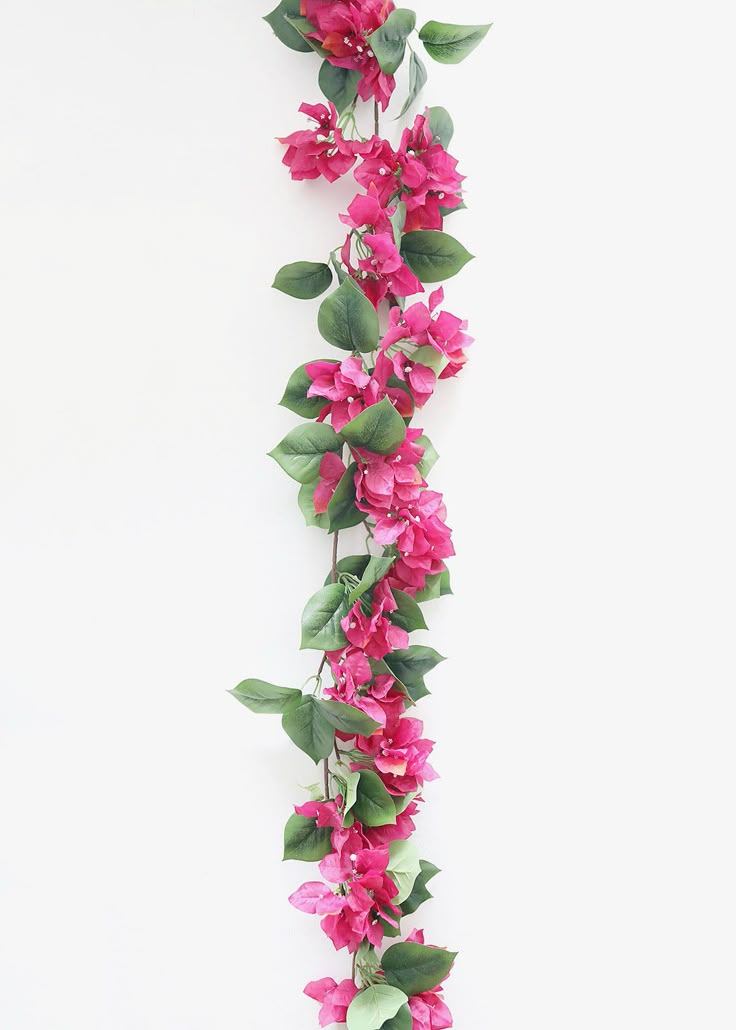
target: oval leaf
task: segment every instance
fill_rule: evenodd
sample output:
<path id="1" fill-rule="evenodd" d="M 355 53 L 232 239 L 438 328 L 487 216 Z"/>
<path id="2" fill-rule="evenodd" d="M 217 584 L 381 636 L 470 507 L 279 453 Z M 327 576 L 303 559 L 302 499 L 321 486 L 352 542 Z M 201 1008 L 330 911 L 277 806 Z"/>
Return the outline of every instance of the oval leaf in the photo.
<path id="1" fill-rule="evenodd" d="M 394 563 L 396 559 L 395 557 L 383 557 L 371 556 L 359 584 L 349 593 L 348 602 L 351 606 L 367 591 L 377 584 L 388 572 Z"/>
<path id="2" fill-rule="evenodd" d="M 324 300 L 320 306 L 318 314 L 318 329 L 323 338 L 328 342 L 341 349 L 351 351 L 369 352 L 377 347 L 379 335 L 379 325 L 377 313 L 373 305 L 351 278 L 346 278 L 337 289 Z"/>
<path id="3" fill-rule="evenodd" d="M 309 419 L 316 418 L 325 406 L 326 402 L 325 398 L 317 397 L 308 397 L 307 392 L 313 383 L 306 371 L 306 365 L 302 365 L 293 372 L 288 381 L 283 397 L 279 403 L 290 410 L 303 417 Z M 335 364 L 339 363 L 331 359 L 322 359 Z"/>
<path id="4" fill-rule="evenodd" d="M 332 272 L 327 264 L 301 261 L 283 266 L 277 273 L 272 286 L 276 289 L 296 299 L 314 299 L 326 291 L 332 283 Z"/>
<path id="5" fill-rule="evenodd" d="M 416 16 L 413 11 L 402 9 L 395 9 L 378 29 L 366 37 L 367 42 L 373 51 L 383 72 L 388 75 L 392 75 L 397 71 L 404 59 L 407 39 L 416 26 Z"/>
<path id="6" fill-rule="evenodd" d="M 381 1030 L 411 1030 L 414 1025 L 411 1009 L 407 1003 L 399 1011 L 396 1016 L 384 1023 Z"/>
<path id="7" fill-rule="evenodd" d="M 357 87 L 362 75 L 359 72 L 335 66 L 325 59 L 321 66 L 319 74 L 319 85 L 325 97 L 334 104 L 340 115 L 356 99 Z"/>
<path id="8" fill-rule="evenodd" d="M 462 244 L 448 234 L 437 230 L 415 230 L 403 236 L 401 251 L 402 256 L 411 269 L 423 283 L 435 283 L 450 278 L 458 273 L 473 257 Z"/>
<path id="9" fill-rule="evenodd" d="M 478 25 L 459 25 L 430 21 L 421 29 L 419 36 L 423 43 L 428 54 L 436 61 L 446 64 L 457 64 L 464 60 L 479 44 L 485 38 L 492 24 Z"/>
<path id="10" fill-rule="evenodd" d="M 411 894 L 417 879 L 421 872 L 419 855 L 415 845 L 407 840 L 399 840 L 389 843 L 389 863 L 387 869 L 388 874 L 399 889 L 399 894 L 392 900 L 394 904 L 401 905 Z"/>
<path id="11" fill-rule="evenodd" d="M 357 792 L 357 799 L 353 809 L 355 817 L 358 821 L 370 827 L 375 827 L 387 825 L 396 825 L 396 809 L 391 796 L 377 773 L 372 770 L 360 770 L 360 779 Z"/>
<path id="12" fill-rule="evenodd" d="M 397 118 L 401 118 L 405 115 L 419 95 L 426 84 L 428 77 L 426 67 L 416 53 L 412 51 L 410 60 L 409 71 L 409 90 L 407 98 Z"/>
<path id="13" fill-rule="evenodd" d="M 378 403 L 367 408 L 343 428 L 342 435 L 351 446 L 362 448 L 374 454 L 383 455 L 393 454 L 403 444 L 406 434 L 406 425 L 389 398 L 386 397 Z"/>
<path id="14" fill-rule="evenodd" d="M 288 709 L 282 717 L 282 725 L 285 731 L 299 749 L 308 755 L 316 763 L 326 758 L 331 754 L 334 740 L 334 729 L 324 718 L 318 709 L 313 695 L 304 696 L 302 701 Z"/>
<path id="15" fill-rule="evenodd" d="M 441 872 L 436 866 L 429 862 L 422 860 L 420 862 L 420 873 L 415 882 L 412 892 L 401 905 L 404 915 L 410 915 L 417 911 L 422 904 L 433 897 L 427 888 L 428 882 Z"/>
<path id="16" fill-rule="evenodd" d="M 338 650 L 348 644 L 340 623 L 349 611 L 345 589 L 343 585 L 336 583 L 323 588 L 313 595 L 307 603 L 302 616 L 302 636 L 301 649 L 313 648 L 324 651 Z"/>
<path id="17" fill-rule="evenodd" d="M 293 688 L 280 687 L 258 679 L 247 679 L 238 684 L 230 693 L 239 701 L 253 712 L 264 714 L 282 714 L 302 697 L 301 691 Z"/>
<path id="18" fill-rule="evenodd" d="M 410 633 L 416 630 L 424 630 L 428 628 L 421 609 L 415 599 L 407 593 L 393 588 L 392 592 L 398 608 L 392 612 L 388 613 L 390 620 L 396 625 Z"/>
<path id="19" fill-rule="evenodd" d="M 318 700 L 317 704 L 323 717 L 336 729 L 345 734 L 368 737 L 381 725 L 371 718 L 367 714 L 351 705 L 331 700 Z"/>
<path id="20" fill-rule="evenodd" d="M 399 989 L 409 996 L 431 991 L 441 983 L 449 973 L 456 958 L 456 953 L 415 943 L 402 943 L 391 946 L 384 954 L 382 964 L 387 983 Z"/>
<path id="21" fill-rule="evenodd" d="M 321 459 L 328 450 L 339 454 L 344 444 L 331 427 L 321 423 L 297 426 L 269 453 L 279 464 L 290 477 L 303 484 L 318 480 Z"/>
<path id="22" fill-rule="evenodd" d="M 366 519 L 367 514 L 359 510 L 356 505 L 355 474 L 357 470 L 357 464 L 352 462 L 341 478 L 328 505 L 327 512 L 329 531 L 333 532 L 361 524 Z"/>
<path id="23" fill-rule="evenodd" d="M 292 50 L 308 53 L 312 48 L 299 31 L 292 26 L 286 18 L 291 17 L 297 17 L 300 13 L 300 0 L 282 0 L 270 14 L 264 16 L 264 20 L 270 25 L 278 39 Z"/>
<path id="24" fill-rule="evenodd" d="M 319 481 L 315 481 L 300 486 L 298 494 L 298 504 L 307 526 L 312 526 L 324 530 L 328 530 L 328 518 L 326 514 L 316 512 L 314 504 L 314 493 Z"/>
<path id="25" fill-rule="evenodd" d="M 348 1030 L 380 1030 L 387 1020 L 393 1018 L 407 1001 L 407 996 L 401 991 L 391 986 L 379 984 L 367 988 L 355 996 L 348 1009 L 347 1016 L 347 1024 Z"/>
<path id="26" fill-rule="evenodd" d="M 444 107 L 438 106 L 429 108 L 430 123 L 430 129 L 433 134 L 433 143 L 440 143 L 446 151 L 449 147 L 454 134 L 454 123 L 448 111 Z"/>
<path id="27" fill-rule="evenodd" d="M 318 828 L 316 819 L 293 814 L 287 823 L 284 832 L 284 860 L 293 860 L 313 862 L 318 862 L 332 851 L 331 839 L 332 835 L 332 827 Z"/>

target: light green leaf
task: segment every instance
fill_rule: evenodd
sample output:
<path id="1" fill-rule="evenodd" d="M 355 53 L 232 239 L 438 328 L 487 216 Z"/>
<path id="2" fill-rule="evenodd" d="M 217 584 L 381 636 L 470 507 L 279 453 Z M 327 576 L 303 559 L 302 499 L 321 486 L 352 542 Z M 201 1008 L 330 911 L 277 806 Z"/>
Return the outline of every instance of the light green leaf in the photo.
<path id="1" fill-rule="evenodd" d="M 317 707 L 316 700 L 312 695 L 305 695 L 302 701 L 288 709 L 283 715 L 282 726 L 294 743 L 316 763 L 328 757 L 332 751 L 334 739 L 334 729 L 326 720 Z"/>
<path id="2" fill-rule="evenodd" d="M 389 849 L 389 863 L 387 869 L 388 874 L 399 889 L 399 894 L 392 900 L 394 904 L 400 905 L 408 898 L 421 871 L 419 855 L 415 845 L 406 839 L 390 842 Z"/>
<path id="3" fill-rule="evenodd" d="M 370 736 L 380 725 L 361 710 L 345 703 L 331 700 L 318 700 L 317 704 L 321 713 L 330 724 L 342 733 L 366 737 Z"/>
<path id="4" fill-rule="evenodd" d="M 334 532 L 361 524 L 367 517 L 366 513 L 359 510 L 356 505 L 355 474 L 357 470 L 357 464 L 352 462 L 341 478 L 328 505 L 327 512 L 329 531 Z"/>
<path id="5" fill-rule="evenodd" d="M 331 427 L 321 423 L 309 423 L 295 428 L 269 453 L 292 479 L 303 484 L 315 481 L 319 476 L 319 468 L 323 457 L 326 452 L 340 453 L 344 443 Z"/>
<path id="6" fill-rule="evenodd" d="M 300 0 L 281 0 L 277 7 L 269 14 L 263 18 L 271 27 L 279 40 L 291 49 L 296 51 L 308 53 L 312 48 L 304 39 L 301 33 L 296 30 L 287 20 L 287 16 L 297 17 L 300 13 Z"/>
<path id="7" fill-rule="evenodd" d="M 389 216 L 393 231 L 394 241 L 397 248 L 400 247 L 401 239 L 405 226 L 407 214 L 406 202 L 400 201 L 396 206 L 394 213 Z"/>
<path id="8" fill-rule="evenodd" d="M 239 701 L 253 712 L 264 714 L 282 714 L 302 697 L 301 691 L 293 688 L 280 687 L 258 679 L 246 679 L 236 686 L 230 693 Z"/>
<path id="9" fill-rule="evenodd" d="M 412 362 L 421 364 L 432 369 L 438 376 L 450 362 L 447 356 L 440 352 L 430 345 L 425 345 L 416 349 L 411 355 Z"/>
<path id="10" fill-rule="evenodd" d="M 414 51 L 412 51 L 410 60 L 409 71 L 409 90 L 407 98 L 398 117 L 399 119 L 405 115 L 417 98 L 426 84 L 428 77 L 425 65 Z"/>
<path id="11" fill-rule="evenodd" d="M 391 796 L 377 773 L 372 770 L 360 770 L 360 780 L 357 793 L 357 801 L 353 807 L 353 811 L 357 820 L 367 826 L 374 827 L 396 824 L 396 810 Z"/>
<path id="12" fill-rule="evenodd" d="M 316 418 L 328 402 L 322 397 L 307 397 L 307 392 L 313 383 L 306 371 L 306 365 L 302 365 L 293 372 L 288 381 L 283 397 L 279 403 L 290 410 L 303 417 L 309 419 Z M 331 359 L 320 359 L 326 360 L 333 364 L 339 363 Z"/>
<path id="13" fill-rule="evenodd" d="M 406 434 L 406 424 L 387 396 L 386 397 L 378 403 L 368 407 L 342 429 L 342 436 L 352 446 L 362 448 L 374 454 L 389 455 L 395 452 L 404 441 Z"/>
<path id="14" fill-rule="evenodd" d="M 355 996 L 348 1009 L 347 1016 L 347 1024 L 348 1030 L 380 1030 L 388 1019 L 393 1018 L 407 1001 L 407 997 L 402 991 L 384 984 L 378 984 L 367 988 Z"/>
<path id="15" fill-rule="evenodd" d="M 344 585 L 337 583 L 322 588 L 313 595 L 307 603 L 302 616 L 302 632 L 301 649 L 311 648 L 323 651 L 339 650 L 348 643 L 339 622 L 348 614 L 349 608 Z"/>
<path id="16" fill-rule="evenodd" d="M 479 44 L 485 38 L 492 24 L 476 25 L 459 25 L 430 21 L 420 30 L 419 35 L 429 55 L 435 60 L 444 64 L 457 64 L 464 60 Z"/>
<path id="17" fill-rule="evenodd" d="M 284 833 L 284 860 L 295 860 L 311 862 L 318 862 L 332 851 L 331 839 L 332 833 L 332 827 L 318 828 L 316 819 L 293 814 L 287 822 Z"/>
<path id="18" fill-rule="evenodd" d="M 439 455 L 427 436 L 422 436 L 417 439 L 416 444 L 424 448 L 424 454 L 417 466 L 422 476 L 426 478 L 438 459 Z"/>
<path id="19" fill-rule="evenodd" d="M 401 943 L 392 946 L 385 952 L 382 961 L 386 982 L 410 996 L 430 991 L 439 984 L 449 974 L 457 954 L 452 952 L 415 943 Z"/>
<path id="20" fill-rule="evenodd" d="M 357 71 L 347 69 L 334 66 L 326 59 L 320 67 L 319 78 L 319 85 L 325 97 L 334 104 L 339 114 L 343 113 L 356 97 L 358 83 L 360 82 L 361 74 Z"/>
<path id="21" fill-rule="evenodd" d="M 394 563 L 396 559 L 395 557 L 381 557 L 371 556 L 367 566 L 358 585 L 349 593 L 348 603 L 352 606 L 364 593 L 372 588 L 381 579 L 386 575 Z"/>
<path id="22" fill-rule="evenodd" d="M 383 24 L 376 30 L 366 37 L 366 41 L 373 51 L 383 72 L 388 75 L 392 75 L 397 71 L 404 59 L 407 39 L 416 26 L 416 16 L 414 12 L 406 9 L 396 9 L 391 13 Z"/>
<path id="23" fill-rule="evenodd" d="M 446 151 L 449 147 L 454 134 L 454 123 L 448 111 L 444 107 L 438 106 L 429 108 L 429 113 L 430 129 L 433 134 L 433 143 L 440 143 Z"/>
<path id="24" fill-rule="evenodd" d="M 302 261 L 284 265 L 277 273 L 272 286 L 276 289 L 294 298 L 307 300 L 316 298 L 327 290 L 332 282 L 332 273 L 328 265 L 321 263 Z"/>
<path id="25" fill-rule="evenodd" d="M 420 873 L 415 882 L 412 892 L 404 901 L 401 906 L 404 915 L 410 915 L 417 911 L 420 906 L 426 901 L 431 899 L 432 895 L 427 888 L 427 883 L 437 875 L 441 870 L 431 863 L 421 859 L 420 864 Z"/>
<path id="26" fill-rule="evenodd" d="M 389 618 L 396 625 L 410 633 L 416 630 L 426 630 L 428 627 L 421 610 L 415 599 L 407 593 L 393 588 L 392 593 L 398 605 L 397 609 L 389 614 Z"/>
<path id="27" fill-rule="evenodd" d="M 454 277 L 473 257 L 462 244 L 448 234 L 438 230 L 415 230 L 404 235 L 402 240 L 401 253 L 403 258 L 422 283 L 434 283 Z"/>
<path id="28" fill-rule="evenodd" d="M 369 352 L 377 347 L 379 335 L 379 323 L 375 308 L 352 278 L 346 278 L 337 289 L 324 300 L 320 306 L 318 314 L 318 329 L 323 338 L 328 342 L 341 349 L 350 351 Z"/>
<path id="29" fill-rule="evenodd" d="M 344 775 L 346 786 L 346 791 L 344 801 L 344 815 L 348 814 L 354 806 L 357 799 L 357 792 L 360 781 L 360 776 L 359 772 L 349 772 Z"/>
<path id="30" fill-rule="evenodd" d="M 328 517 L 326 513 L 316 513 L 314 505 L 314 494 L 319 481 L 315 481 L 301 485 L 298 494 L 298 505 L 304 517 L 306 525 L 316 527 L 323 530 L 328 530 L 329 526 Z"/>
<path id="31" fill-rule="evenodd" d="M 445 596 L 454 594 L 451 588 L 451 579 L 449 570 L 445 569 L 440 575 L 440 595 Z"/>

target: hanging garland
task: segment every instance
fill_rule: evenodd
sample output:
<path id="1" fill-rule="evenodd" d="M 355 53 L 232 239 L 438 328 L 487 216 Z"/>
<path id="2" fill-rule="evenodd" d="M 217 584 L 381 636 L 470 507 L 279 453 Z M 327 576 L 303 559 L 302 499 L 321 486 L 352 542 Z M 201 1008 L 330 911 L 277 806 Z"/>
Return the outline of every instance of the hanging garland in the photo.
<path id="1" fill-rule="evenodd" d="M 399 116 L 407 114 L 427 80 L 426 68 L 410 42 L 416 26 L 415 12 L 396 8 L 392 0 L 283 0 L 266 19 L 279 39 L 293 50 L 320 55 L 319 85 L 328 102 L 300 105 L 311 125 L 284 138 L 284 163 L 295 181 L 323 177 L 332 182 L 352 170 L 361 190 L 340 217 L 349 232 L 325 263 L 301 261 L 282 267 L 272 285 L 292 297 L 311 301 L 338 283 L 319 307 L 316 324 L 323 339 L 350 356 L 315 360 L 293 372 L 281 403 L 306 420 L 289 433 L 270 454 L 299 486 L 298 503 L 307 523 L 332 535 L 332 560 L 327 580 L 303 609 L 301 646 L 323 653 L 307 692 L 254 679 L 243 680 L 231 693 L 253 712 L 281 714 L 284 731 L 322 770 L 322 780 L 307 803 L 297 806 L 285 829 L 284 858 L 319 863 L 320 878 L 304 883 L 289 899 L 298 910 L 321 917 L 321 928 L 336 946 L 352 955 L 351 975 L 339 983 L 328 977 L 309 983 L 304 992 L 320 1004 L 320 1025 L 347 1024 L 349 1030 L 444 1030 L 454 1025 L 441 987 L 452 969 L 456 953 L 426 943 L 421 929 L 402 940 L 401 922 L 431 896 L 427 884 L 440 870 L 422 858 L 411 840 L 425 782 L 437 778 L 429 760 L 433 747 L 414 711 L 427 692 L 425 677 L 443 658 L 431 647 L 408 643 L 411 632 L 427 628 L 420 604 L 451 591 L 445 562 L 454 552 L 442 495 L 428 488 L 426 478 L 437 456 L 429 439 L 411 422 L 442 380 L 457 375 L 466 363 L 467 323 L 443 309 L 443 288 L 425 289 L 458 273 L 472 255 L 443 229 L 444 219 L 463 205 L 462 178 L 449 151 L 454 126 L 445 108 L 429 108 L 404 130 L 397 149 L 380 136 L 380 112 L 386 110 L 395 88 L 394 75 L 409 52 L 409 93 Z M 442 64 L 458 64 L 482 41 L 490 26 L 465 26 L 429 21 L 417 34 L 428 55 Z M 366 553 L 338 557 L 340 531 L 362 525 L 367 533 Z M 359 100 L 373 105 L 374 134 L 366 139 L 358 127 Z"/>

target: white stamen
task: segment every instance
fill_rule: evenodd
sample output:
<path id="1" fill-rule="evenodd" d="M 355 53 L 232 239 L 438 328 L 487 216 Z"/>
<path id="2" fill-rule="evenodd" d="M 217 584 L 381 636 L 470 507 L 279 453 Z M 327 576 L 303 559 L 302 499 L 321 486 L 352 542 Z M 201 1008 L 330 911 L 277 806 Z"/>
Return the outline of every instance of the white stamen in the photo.
<path id="1" fill-rule="evenodd" d="M 350 859 L 350 861 L 354 863 L 357 862 L 357 855 L 355 854 L 351 854 Z"/>
<path id="2" fill-rule="evenodd" d="M 367 51 L 367 55 L 372 58 L 373 56 L 374 58 L 374 53 L 371 48 Z"/>
<path id="3" fill-rule="evenodd" d="M 380 169 L 379 167 L 379 173 L 381 176 L 385 176 L 387 174 L 387 170 L 385 168 L 381 167 Z"/>
<path id="4" fill-rule="evenodd" d="M 440 192 L 438 195 L 440 200 L 444 199 L 445 198 L 445 194 L 444 192 Z"/>
<path id="5" fill-rule="evenodd" d="M 363 53 L 363 47 L 359 45 L 357 47 L 357 52 L 359 53 Z"/>
<path id="6" fill-rule="evenodd" d="M 347 399 L 348 403 L 350 403 L 354 402 L 355 398 L 353 396 L 349 396 Z"/>
<path id="7" fill-rule="evenodd" d="M 351 629 L 355 629 L 356 627 L 356 623 L 357 622 L 353 621 L 350 623 L 350 627 Z"/>

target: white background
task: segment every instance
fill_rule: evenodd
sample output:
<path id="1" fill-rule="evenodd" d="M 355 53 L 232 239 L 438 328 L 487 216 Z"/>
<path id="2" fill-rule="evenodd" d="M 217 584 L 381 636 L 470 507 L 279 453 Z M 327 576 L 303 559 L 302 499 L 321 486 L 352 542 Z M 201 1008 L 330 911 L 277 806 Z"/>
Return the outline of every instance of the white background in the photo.
<path id="1" fill-rule="evenodd" d="M 0 762 L 0 1024 L 4 1030 L 210 1030 L 317 1026 L 317 1007 L 299 994 L 307 979 L 347 973 L 347 960 L 285 898 L 313 870 L 279 862 L 282 824 L 315 772 L 285 741 L 276 719 L 252 717 L 224 692 L 248 674 L 298 686 L 316 667 L 313 654 L 297 652 L 300 610 L 328 566 L 328 541 L 302 525 L 292 484 L 264 454 L 295 422 L 276 402 L 291 369 L 326 350 L 315 329 L 316 304 L 299 304 L 268 288 L 275 268 L 293 259 L 319 259 L 341 240 L 337 220 L 352 187 L 290 183 L 273 137 L 301 126 L 298 103 L 317 99 L 316 62 L 273 41 L 256 0 L 0 0 L 0 471 L 2 484 Z M 418 836 L 421 852 L 445 869 L 421 918 L 432 941 L 462 950 L 450 993 L 458 1030 L 734 1030 L 734 826 L 734 247 L 733 46 L 736 18 L 730 2 L 656 2 L 417 0 L 418 17 L 496 22 L 483 48 L 457 69 L 432 66 L 425 100 L 450 108 L 471 208 L 451 228 L 479 258 L 448 288 L 448 309 L 469 318 L 477 339 L 470 368 L 432 403 L 424 420 L 442 456 L 432 482 L 447 495 L 459 555 L 453 566 L 456 597 L 432 604 L 430 641 L 452 659 L 434 674 L 423 712 L 443 779 L 430 789 Z"/>

